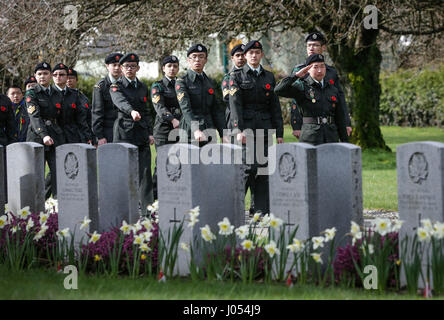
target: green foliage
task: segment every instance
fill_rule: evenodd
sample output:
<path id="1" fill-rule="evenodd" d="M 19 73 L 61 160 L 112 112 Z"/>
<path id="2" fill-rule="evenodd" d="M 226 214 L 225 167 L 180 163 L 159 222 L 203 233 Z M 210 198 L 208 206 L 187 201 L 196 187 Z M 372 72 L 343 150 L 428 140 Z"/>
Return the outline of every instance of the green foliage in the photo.
<path id="1" fill-rule="evenodd" d="M 428 68 L 421 71 L 415 69 L 405 70 L 401 70 L 395 73 L 381 75 L 381 80 L 382 92 L 380 106 L 380 123 L 383 125 L 395 125 L 420 127 L 427 126 L 436 126 L 440 127 L 444 125 L 444 64 L 440 64 L 436 69 Z"/>

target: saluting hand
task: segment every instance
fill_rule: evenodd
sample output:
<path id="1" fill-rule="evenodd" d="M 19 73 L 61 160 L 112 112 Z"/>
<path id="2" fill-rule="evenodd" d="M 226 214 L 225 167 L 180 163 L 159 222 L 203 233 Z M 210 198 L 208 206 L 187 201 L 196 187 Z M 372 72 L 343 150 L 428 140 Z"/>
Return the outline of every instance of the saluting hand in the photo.
<path id="1" fill-rule="evenodd" d="M 300 70 L 296 73 L 295 74 L 296 77 L 301 78 L 305 76 L 311 68 L 312 68 L 313 64 L 310 65 L 305 67 Z"/>
<path id="2" fill-rule="evenodd" d="M 134 110 L 132 112 L 131 110 L 131 115 L 134 121 L 136 122 L 140 120 L 141 118 L 141 117 L 140 113 Z"/>

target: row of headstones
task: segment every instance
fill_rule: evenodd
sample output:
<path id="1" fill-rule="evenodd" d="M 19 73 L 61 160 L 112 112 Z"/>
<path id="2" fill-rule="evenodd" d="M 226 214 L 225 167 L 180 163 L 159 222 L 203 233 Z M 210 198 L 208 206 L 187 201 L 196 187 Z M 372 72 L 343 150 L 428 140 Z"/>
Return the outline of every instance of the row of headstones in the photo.
<path id="1" fill-rule="evenodd" d="M 68 227 L 80 237 L 85 234 L 78 231 L 84 217 L 91 219 L 91 223 L 84 231 L 97 231 L 102 232 L 120 224 L 123 219 L 131 223 L 137 221 L 139 213 L 138 209 L 138 150 L 134 145 L 123 144 L 108 144 L 101 146 L 97 149 L 87 144 L 66 144 L 56 148 L 58 219 L 60 229 Z M 8 210 L 17 214 L 21 208 L 29 206 L 31 212 L 40 212 L 45 210 L 44 181 L 45 170 L 44 147 L 40 144 L 29 142 L 10 144 L 6 149 L 8 200 Z M 0 201 L 0 214 L 3 214 L 5 200 L 4 191 L 2 191 Z M 4 190 L 4 185 L 0 185 L 0 190 Z M 0 147 L 0 153 L 5 151 Z M 3 162 L 0 168 L 4 169 Z M 0 156 L 2 162 L 4 157 Z"/>

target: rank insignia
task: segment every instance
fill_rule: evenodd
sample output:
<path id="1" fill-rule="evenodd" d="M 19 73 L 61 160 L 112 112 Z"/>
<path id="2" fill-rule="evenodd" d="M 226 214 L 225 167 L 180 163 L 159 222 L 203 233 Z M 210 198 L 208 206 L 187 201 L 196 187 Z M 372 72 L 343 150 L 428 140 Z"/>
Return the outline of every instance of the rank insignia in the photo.
<path id="1" fill-rule="evenodd" d="M 184 93 L 179 93 L 178 95 L 177 93 L 177 98 L 179 102 L 182 101 L 183 97 L 184 97 Z"/>
<path id="2" fill-rule="evenodd" d="M 238 88 L 234 87 L 230 89 L 230 95 L 233 96 L 234 96 L 234 95 L 238 90 Z"/>
<path id="3" fill-rule="evenodd" d="M 228 89 L 223 89 L 223 97 L 227 96 L 230 92 L 230 90 Z"/>
<path id="4" fill-rule="evenodd" d="M 34 105 L 29 105 L 31 106 L 28 106 L 27 110 L 29 114 L 33 114 L 35 112 L 36 108 Z"/>
<path id="5" fill-rule="evenodd" d="M 160 100 L 160 95 L 154 95 L 152 99 L 153 103 L 158 103 Z"/>

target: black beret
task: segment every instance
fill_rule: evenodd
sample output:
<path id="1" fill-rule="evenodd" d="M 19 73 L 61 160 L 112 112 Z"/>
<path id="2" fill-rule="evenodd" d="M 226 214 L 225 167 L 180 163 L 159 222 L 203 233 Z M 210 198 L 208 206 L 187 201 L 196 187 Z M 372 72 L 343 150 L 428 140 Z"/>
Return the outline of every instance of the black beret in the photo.
<path id="1" fill-rule="evenodd" d="M 241 52 L 243 53 L 243 51 L 245 47 L 245 45 L 243 44 L 239 44 L 234 47 L 232 49 L 230 54 L 232 55 L 230 56 L 234 56 L 235 53 L 240 51 Z"/>
<path id="2" fill-rule="evenodd" d="M 320 44 L 325 44 L 326 42 L 326 40 L 322 33 L 318 32 L 313 32 L 309 34 L 308 34 L 306 38 L 305 37 L 305 42 L 312 41 L 318 41 L 322 43 Z"/>
<path id="3" fill-rule="evenodd" d="M 39 70 L 46 70 L 51 71 L 51 67 L 49 63 L 44 62 L 40 62 L 42 63 L 37 64 L 35 68 L 34 72 L 37 72 Z"/>
<path id="4" fill-rule="evenodd" d="M 139 58 L 137 54 L 131 52 L 126 54 L 120 59 L 119 63 L 120 63 L 121 66 L 124 62 L 139 62 Z"/>
<path id="5" fill-rule="evenodd" d="M 120 53 L 113 53 L 109 55 L 105 58 L 105 64 L 119 63 L 119 61 L 122 57 L 123 55 Z"/>
<path id="6" fill-rule="evenodd" d="M 55 65 L 52 71 L 53 72 L 57 70 L 66 70 L 64 71 L 68 72 L 68 67 L 62 63 L 59 63 Z"/>
<path id="7" fill-rule="evenodd" d="M 172 55 L 170 56 L 165 57 L 162 61 L 162 66 L 166 65 L 168 63 L 179 63 L 179 59 L 176 56 Z"/>
<path id="8" fill-rule="evenodd" d="M 204 45 L 200 44 L 196 44 L 192 46 L 187 50 L 187 58 L 191 53 L 198 52 L 205 52 L 207 55 L 207 49 Z"/>
<path id="9" fill-rule="evenodd" d="M 32 83 L 37 83 L 37 81 L 35 77 L 33 76 L 28 77 L 25 81 L 24 84 L 25 88 L 27 85 L 27 84 Z"/>
<path id="10" fill-rule="evenodd" d="M 317 62 L 325 62 L 324 60 L 324 56 L 321 54 L 311 54 L 306 60 L 306 66 L 307 66 L 312 63 Z"/>
<path id="11" fill-rule="evenodd" d="M 74 77 L 78 78 L 77 71 L 72 68 L 68 68 L 68 76 L 76 76 Z"/>
<path id="12" fill-rule="evenodd" d="M 259 41 L 255 40 L 251 40 L 253 41 L 248 42 L 245 46 L 243 50 L 244 55 L 248 50 L 253 49 L 261 49 L 262 51 L 262 45 Z"/>

